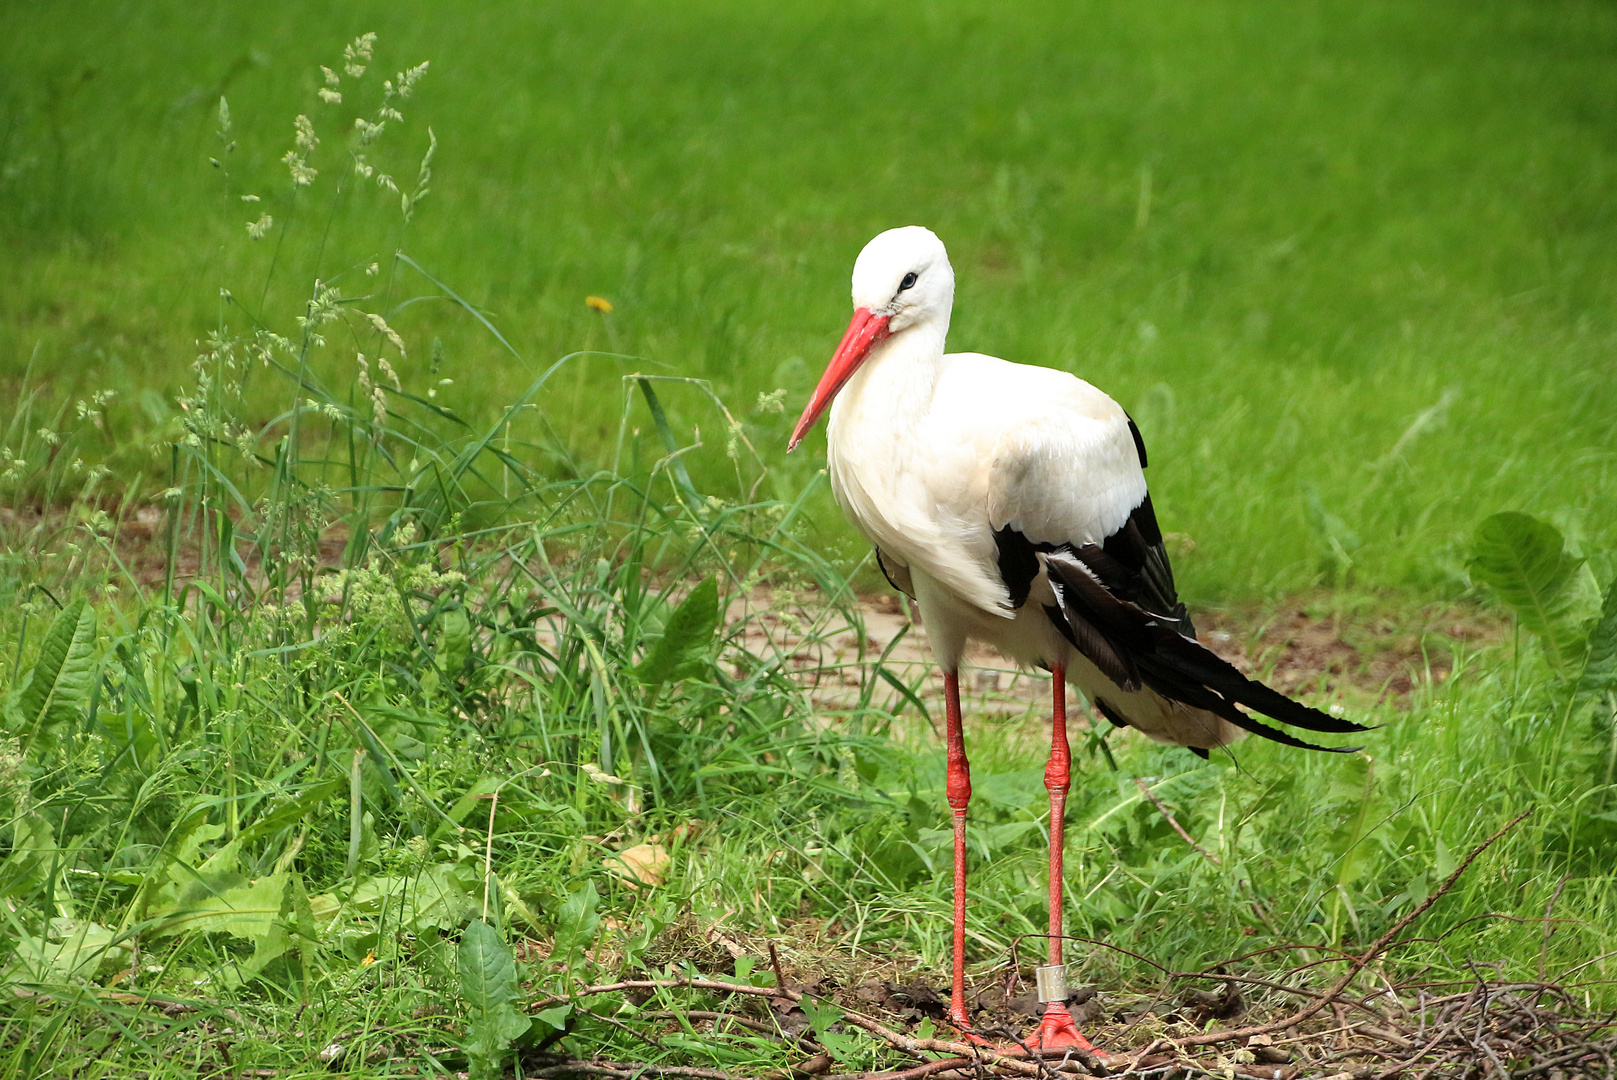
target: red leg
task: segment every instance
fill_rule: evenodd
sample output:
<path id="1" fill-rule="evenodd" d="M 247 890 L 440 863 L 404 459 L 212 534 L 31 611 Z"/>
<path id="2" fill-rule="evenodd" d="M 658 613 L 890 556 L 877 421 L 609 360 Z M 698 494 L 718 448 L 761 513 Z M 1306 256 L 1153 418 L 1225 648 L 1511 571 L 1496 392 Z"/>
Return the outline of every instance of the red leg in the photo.
<path id="1" fill-rule="evenodd" d="M 966 757 L 960 709 L 958 671 L 946 671 L 945 676 L 947 743 L 947 774 L 946 795 L 953 814 L 954 850 L 953 945 L 952 992 L 948 1015 L 950 1021 L 968 1032 L 970 1025 L 964 1002 L 964 966 L 966 875 L 966 814 L 971 794 L 969 763 Z"/>
<path id="2" fill-rule="evenodd" d="M 1065 1003 L 1065 976 L 1063 964 L 1063 863 L 1065 802 L 1070 785 L 1070 749 L 1066 728 L 1064 666 L 1056 665 L 1053 670 L 1053 710 L 1051 751 L 1045 774 L 1045 783 L 1050 799 L 1049 917 L 1048 968 L 1041 969 L 1040 998 L 1045 1001 L 1047 988 L 1056 999 L 1047 1001 L 1046 1012 L 1033 1041 L 1035 1045 L 1048 1047 L 1069 1046 L 1088 1051 L 1094 1048 L 1078 1030 Z"/>

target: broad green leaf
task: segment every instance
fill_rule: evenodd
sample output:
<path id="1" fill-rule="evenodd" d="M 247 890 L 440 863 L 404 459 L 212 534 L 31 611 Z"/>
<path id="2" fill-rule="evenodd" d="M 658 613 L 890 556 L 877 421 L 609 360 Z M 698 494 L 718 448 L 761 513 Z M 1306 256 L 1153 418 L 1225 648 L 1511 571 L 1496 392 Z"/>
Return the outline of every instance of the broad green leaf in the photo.
<path id="1" fill-rule="evenodd" d="M 1601 613 L 1589 634 L 1584 668 L 1578 686 L 1578 693 L 1600 699 L 1617 692 L 1617 578 L 1614 578 L 1604 600 Z"/>
<path id="2" fill-rule="evenodd" d="M 474 809 L 481 807 L 484 811 L 483 818 L 487 819 L 487 801 L 489 796 L 501 787 L 502 782 L 499 778 L 485 775 L 478 778 L 460 799 L 451 807 L 446 816 L 452 821 L 457 823 L 464 822 Z"/>
<path id="3" fill-rule="evenodd" d="M 287 914 L 289 923 L 295 930 L 295 941 L 297 947 L 302 978 L 305 984 L 315 976 L 315 948 L 317 941 L 316 917 L 311 898 L 307 892 L 300 875 L 292 875 L 288 886 L 289 910 Z"/>
<path id="4" fill-rule="evenodd" d="M 194 900 L 187 898 L 171 906 L 153 909 L 148 915 L 160 921 L 148 934 L 160 937 L 186 932 L 210 932 L 225 933 L 257 943 L 272 933 L 278 926 L 285 896 L 288 875 L 284 872 L 265 876 L 255 881 Z"/>
<path id="5" fill-rule="evenodd" d="M 1375 817 L 1371 812 L 1376 783 L 1374 764 L 1367 754 L 1355 754 L 1339 764 L 1330 789 L 1331 796 L 1349 802 L 1338 825 L 1325 843 L 1326 850 L 1338 857 L 1336 885 L 1344 888 L 1357 880 L 1369 866 L 1373 852 L 1367 837 Z"/>
<path id="6" fill-rule="evenodd" d="M 53 828 L 45 818 L 35 811 L 18 816 L 9 831 L 10 850 L 4 860 L 0 860 L 0 897 L 23 897 L 40 887 L 58 856 L 58 846 Z"/>
<path id="7" fill-rule="evenodd" d="M 443 611 L 439 617 L 440 631 L 438 657 L 441 668 L 450 676 L 456 676 L 463 670 L 470 655 L 471 627 L 468 615 L 462 607 L 452 607 Z"/>
<path id="8" fill-rule="evenodd" d="M 477 914 L 479 899 L 461 878 L 458 867 L 453 864 L 436 864 L 421 871 L 410 891 L 404 916 L 418 933 L 423 933 L 432 928 L 449 931 L 465 923 L 468 916 Z"/>
<path id="9" fill-rule="evenodd" d="M 573 1007 L 569 1002 L 539 1011 L 533 1015 L 533 1020 L 557 1031 L 563 1030 L 568 1016 L 572 1013 Z"/>
<path id="10" fill-rule="evenodd" d="M 411 876 L 385 875 L 368 878 L 354 889 L 344 906 L 351 912 L 368 915 L 390 912 L 390 918 L 398 920 L 418 933 L 434 929 L 451 930 L 462 925 L 480 909 L 480 898 L 476 885 L 477 872 L 451 863 L 436 863 Z"/>
<path id="11" fill-rule="evenodd" d="M 469 923 L 462 935 L 457 958 L 462 1000 L 467 1010 L 469 1021 L 463 1049 L 467 1055 L 472 1080 L 495 1080 L 503 1075 L 503 1063 L 513 1041 L 527 1032 L 532 1020 L 515 1008 L 519 993 L 518 977 L 512 953 L 496 929 L 478 918 Z"/>
<path id="12" fill-rule="evenodd" d="M 600 918 L 598 912 L 599 895 L 592 882 L 585 882 L 571 893 L 559 912 L 553 946 L 553 957 L 571 965 L 583 951 L 594 941 Z"/>
<path id="13" fill-rule="evenodd" d="M 663 633 L 633 672 L 644 683 L 653 688 L 697 674 L 708 653 L 720 616 L 716 577 L 708 577 L 695 587 L 668 618 Z"/>
<path id="14" fill-rule="evenodd" d="M 217 839 L 225 833 L 224 825 L 207 823 L 205 810 L 184 816 L 171 835 L 162 856 L 151 869 L 144 901 L 137 906 L 137 910 L 175 910 L 190 900 L 210 895 L 244 882 L 240 875 L 234 874 L 233 863 L 229 869 L 230 881 L 203 881 L 199 864 L 201 845 Z M 202 860 L 202 866 L 213 859 Z"/>
<path id="15" fill-rule="evenodd" d="M 21 976 L 31 981 L 59 982 L 92 978 L 127 966 L 132 954 L 131 947 L 120 940 L 116 931 L 93 922 L 81 923 L 65 917 L 50 920 L 48 939 L 25 934 L 17 936 L 15 948 L 6 965 L 6 975 L 13 978 Z"/>
<path id="16" fill-rule="evenodd" d="M 1433 869 L 1436 880 L 1442 881 L 1452 874 L 1458 863 L 1456 859 L 1441 836 L 1437 834 L 1434 838 L 1434 854 Z"/>
<path id="17" fill-rule="evenodd" d="M 1473 554 L 1468 566 L 1472 580 L 1493 590 L 1515 613 L 1521 625 L 1538 638 L 1550 663 L 1563 677 L 1573 670 L 1583 646 L 1582 634 L 1570 617 L 1571 595 L 1570 584 L 1582 561 L 1565 551 L 1562 535 L 1554 526 L 1521 512 L 1504 512 L 1492 515 L 1479 524 L 1473 539 Z"/>
<path id="18" fill-rule="evenodd" d="M 311 942 L 302 939 L 304 934 L 313 935 L 313 926 L 301 924 L 299 908 L 308 909 L 308 900 L 298 874 L 275 875 L 284 879 L 280 907 L 274 919 L 270 920 L 264 932 L 254 938 L 254 954 L 240 964 L 241 970 L 260 974 L 269 963 L 296 947 L 300 948 L 300 955 L 306 956 Z"/>
<path id="19" fill-rule="evenodd" d="M 197 862 L 202 845 L 218 839 L 225 833 L 224 824 L 208 823 L 205 816 L 195 815 L 183 822 L 171 838 L 170 857 L 170 880 L 183 883 L 193 879 L 194 875 L 187 869 Z"/>
<path id="20" fill-rule="evenodd" d="M 60 611 L 45 636 L 36 662 L 23 683 L 16 699 L 15 730 L 25 746 L 54 743 L 61 727 L 78 716 L 88 705 L 94 681 L 95 613 L 81 598 Z"/>

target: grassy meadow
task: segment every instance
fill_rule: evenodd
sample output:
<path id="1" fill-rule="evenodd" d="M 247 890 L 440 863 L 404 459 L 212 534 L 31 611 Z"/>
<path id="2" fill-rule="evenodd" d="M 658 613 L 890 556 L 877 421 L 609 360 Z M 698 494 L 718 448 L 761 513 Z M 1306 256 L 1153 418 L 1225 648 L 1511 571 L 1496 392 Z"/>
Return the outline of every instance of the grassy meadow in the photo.
<path id="1" fill-rule="evenodd" d="M 1571 1009 L 1617 1009 L 1617 213 L 1617 11 L 1602 3 L 1340 4 L 751 5 L 85 5 L 0 8 L 0 901 L 0 1076 L 533 1075 L 559 1053 L 764 1074 L 801 1055 L 775 1039 L 668 1020 L 692 995 L 566 1000 L 578 984 L 698 972 L 767 985 L 773 941 L 790 980 L 834 987 L 945 970 L 949 903 L 941 753 L 909 672 L 829 644 L 877 579 L 824 489 L 822 435 L 787 459 L 784 438 L 845 323 L 852 258 L 883 227 L 927 223 L 948 243 L 960 284 L 951 344 L 1078 372 L 1130 408 L 1151 448 L 1153 490 L 1186 598 L 1242 628 L 1297 608 L 1380 650 L 1375 627 L 1466 623 L 1482 634 L 1412 636 L 1407 693 L 1320 679 L 1306 689 L 1377 724 L 1362 755 L 1305 755 L 1265 743 L 1213 762 L 1099 730 L 1080 737 L 1069 833 L 1069 932 L 1127 949 L 1080 948 L 1074 974 L 1113 1005 L 1090 1020 L 1129 1046 L 1128 1003 L 1229 956 L 1260 977 L 1373 941 L 1424 900 L 1481 839 L 1531 809 L 1371 971 L 1389 985 L 1436 988 L 1487 977 L 1553 986 Z M 1043 926 L 1042 720 L 1030 714 L 974 719 L 972 971 L 986 982 Z M 844 1073 L 898 1062 L 826 1004 L 804 1022 Z M 1135 780 L 1143 778 L 1203 850 L 1185 844 Z M 846 687 L 833 705 L 813 694 L 812 675 Z"/>

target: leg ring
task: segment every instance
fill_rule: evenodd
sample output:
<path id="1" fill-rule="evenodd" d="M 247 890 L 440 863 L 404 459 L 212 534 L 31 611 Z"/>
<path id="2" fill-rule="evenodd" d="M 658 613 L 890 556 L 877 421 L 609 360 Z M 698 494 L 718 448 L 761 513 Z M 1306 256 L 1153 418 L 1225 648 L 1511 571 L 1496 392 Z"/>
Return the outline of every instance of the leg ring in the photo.
<path id="1" fill-rule="evenodd" d="M 1049 965 L 1036 968 L 1035 975 L 1039 1003 L 1064 1002 L 1070 996 L 1065 965 Z"/>

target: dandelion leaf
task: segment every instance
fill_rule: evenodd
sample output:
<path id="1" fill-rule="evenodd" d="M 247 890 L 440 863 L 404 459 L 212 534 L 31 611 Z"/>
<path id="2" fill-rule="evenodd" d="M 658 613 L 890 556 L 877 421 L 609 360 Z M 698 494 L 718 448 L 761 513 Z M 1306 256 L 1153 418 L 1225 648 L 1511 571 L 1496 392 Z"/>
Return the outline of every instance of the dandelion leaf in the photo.
<path id="1" fill-rule="evenodd" d="M 59 736 L 60 729 L 79 715 L 88 705 L 95 677 L 94 649 L 96 636 L 94 611 L 81 599 L 70 604 L 59 612 L 46 634 L 35 664 L 22 684 L 8 712 L 11 728 L 25 746 L 53 744 Z"/>
<path id="2" fill-rule="evenodd" d="M 695 587 L 667 619 L 662 636 L 652 645 L 644 659 L 634 670 L 637 677 L 648 686 L 654 688 L 698 674 L 709 652 L 713 636 L 719 624 L 720 610 L 716 578 L 710 576 Z"/>
<path id="3" fill-rule="evenodd" d="M 238 845 L 247 844 L 298 824 L 321 805 L 334 798 L 347 785 L 343 778 L 330 778 L 314 784 L 292 798 L 273 806 L 240 833 L 237 839 Z"/>
<path id="4" fill-rule="evenodd" d="M 282 909 L 288 876 L 284 871 L 193 900 L 189 890 L 174 904 L 153 910 L 149 914 L 157 923 L 147 934 L 160 938 L 186 932 L 224 933 L 251 941 L 256 946 L 277 929 Z"/>
<path id="5" fill-rule="evenodd" d="M 432 929 L 451 931 L 462 924 L 476 909 L 476 896 L 465 880 L 465 870 L 454 864 L 441 863 L 425 868 L 417 878 L 407 906 L 407 917 L 418 934 Z"/>
<path id="6" fill-rule="evenodd" d="M 459 607 L 452 607 L 443 611 L 439 618 L 440 626 L 439 657 L 442 668 L 451 677 L 457 676 L 465 667 L 470 655 L 471 629 L 469 618 L 465 610 Z"/>
<path id="7" fill-rule="evenodd" d="M 599 896 L 593 883 L 586 881 L 572 892 L 558 913 L 554 941 L 553 957 L 571 965 L 594 940 L 600 919 L 598 912 Z"/>
<path id="8" fill-rule="evenodd" d="M 1561 676 L 1571 672 L 1583 649 L 1583 634 L 1571 616 L 1572 592 L 1569 586 L 1582 561 L 1565 550 L 1561 533 L 1554 526 L 1521 512 L 1505 512 L 1492 515 L 1479 523 L 1473 538 L 1473 554 L 1467 566 L 1473 581 L 1492 590 L 1512 609 L 1522 626 L 1540 641 L 1549 663 Z"/>
<path id="9" fill-rule="evenodd" d="M 465 927 L 458 950 L 457 963 L 462 998 L 469 1020 L 463 1049 L 467 1055 L 471 1080 L 494 1080 L 503 1075 L 503 1063 L 513 1042 L 527 1032 L 531 1024 L 531 1019 L 517 1010 L 519 986 L 514 959 L 498 930 L 480 919 L 474 919 Z"/>
<path id="10" fill-rule="evenodd" d="M 304 925 L 299 911 L 300 905 L 306 912 L 309 904 L 298 874 L 273 875 L 283 879 L 280 908 L 263 933 L 255 937 L 253 954 L 239 966 L 244 972 L 261 973 L 271 962 L 296 948 L 306 948 L 304 934 L 313 935 L 313 925 Z"/>
<path id="11" fill-rule="evenodd" d="M 59 983 L 92 979 L 128 966 L 132 951 L 116 931 L 93 922 L 83 923 L 67 918 L 50 919 L 47 936 L 39 937 L 24 933 L 17 936 L 14 950 L 8 959 L 1 982 Z"/>
<path id="12" fill-rule="evenodd" d="M 40 814 L 31 812 L 20 815 L 13 823 L 9 839 L 11 844 L 9 854 L 0 864 L 0 897 L 24 897 L 42 886 L 59 854 L 55 833 L 49 822 Z"/>
<path id="13" fill-rule="evenodd" d="M 1614 579 L 1606 594 L 1600 615 L 1589 633 L 1583 671 L 1577 688 L 1579 695 L 1604 700 L 1617 693 L 1617 578 Z"/>

